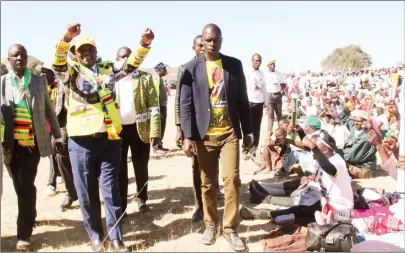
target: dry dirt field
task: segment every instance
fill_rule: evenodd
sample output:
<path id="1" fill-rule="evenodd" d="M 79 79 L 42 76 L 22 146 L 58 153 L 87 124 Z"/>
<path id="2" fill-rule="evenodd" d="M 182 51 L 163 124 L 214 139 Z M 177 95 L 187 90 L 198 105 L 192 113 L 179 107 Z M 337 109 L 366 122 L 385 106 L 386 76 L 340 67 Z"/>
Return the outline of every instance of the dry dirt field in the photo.
<path id="1" fill-rule="evenodd" d="M 185 157 L 176 149 L 174 141 L 175 134 L 174 119 L 174 90 L 172 90 L 168 108 L 169 116 L 164 142 L 165 146 L 172 149 L 173 156 L 159 159 L 153 158 L 149 164 L 149 201 L 150 211 L 144 215 L 140 215 L 134 202 L 128 204 L 128 218 L 123 221 L 123 229 L 125 244 L 133 251 L 179 251 L 225 252 L 232 251 L 221 236 L 213 246 L 207 246 L 200 244 L 200 234 L 204 228 L 203 223 L 192 224 L 191 219 L 193 207 L 191 160 Z M 43 158 L 40 163 L 36 183 L 38 195 L 37 199 L 38 223 L 31 238 L 32 246 L 35 251 L 67 252 L 84 251 L 91 251 L 88 237 L 83 225 L 78 202 L 75 202 L 72 208 L 62 213 L 58 208 L 64 197 L 64 184 L 57 185 L 58 194 L 51 198 L 46 198 L 46 188 L 49 170 L 49 158 Z M 3 193 L 1 200 L 1 251 L 15 251 L 16 235 L 17 200 L 12 183 L 6 171 L 4 174 Z M 264 221 L 240 221 L 239 233 L 243 240 L 247 243 L 249 251 L 262 251 L 260 240 L 276 226 Z M 253 175 L 255 165 L 250 161 L 241 161 L 241 177 L 243 185 L 241 192 L 241 202 L 253 206 L 249 202 L 248 184 L 253 178 L 270 181 L 269 176 L 265 174 Z M 383 175 L 374 179 L 357 181 L 353 181 L 353 186 L 381 187 L 390 190 L 396 189 L 393 179 Z M 129 202 L 133 199 L 136 193 L 136 188 L 133 171 L 130 169 Z M 264 119 L 262 128 L 264 137 L 264 131 L 267 127 L 267 123 Z M 219 209 L 222 215 L 223 205 L 223 199 L 219 203 Z"/>

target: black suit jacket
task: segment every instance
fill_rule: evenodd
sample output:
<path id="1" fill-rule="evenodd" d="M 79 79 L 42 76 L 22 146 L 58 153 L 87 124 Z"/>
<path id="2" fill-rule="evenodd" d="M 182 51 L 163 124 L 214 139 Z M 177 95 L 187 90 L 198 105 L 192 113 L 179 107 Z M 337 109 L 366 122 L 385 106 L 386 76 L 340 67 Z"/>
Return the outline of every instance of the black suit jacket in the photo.
<path id="1" fill-rule="evenodd" d="M 209 90 L 208 87 L 208 80 L 205 54 L 185 64 L 183 75 L 181 79 L 180 108 L 180 123 L 184 138 L 195 140 L 203 140 L 208 130 L 211 115 Z M 242 139 L 242 131 L 244 136 L 252 133 L 252 121 L 249 106 L 246 85 L 246 81 L 241 62 L 239 59 L 220 54 L 224 73 L 224 85 L 226 98 L 228 107 L 227 108 L 232 126 L 238 138 Z"/>

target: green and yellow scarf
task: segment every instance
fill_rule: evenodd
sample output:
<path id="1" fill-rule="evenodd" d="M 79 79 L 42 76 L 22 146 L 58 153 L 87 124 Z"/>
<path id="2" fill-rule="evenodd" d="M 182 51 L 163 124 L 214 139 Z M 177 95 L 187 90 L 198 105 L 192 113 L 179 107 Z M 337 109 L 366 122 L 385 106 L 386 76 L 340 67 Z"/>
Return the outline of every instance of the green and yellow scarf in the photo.
<path id="1" fill-rule="evenodd" d="M 27 102 L 26 90 L 27 90 L 31 80 L 31 73 L 27 67 L 24 71 L 23 76 L 21 80 L 21 84 L 17 84 L 16 78 L 17 78 L 14 72 L 10 70 L 9 76 L 9 80 L 12 86 L 13 95 L 14 103 L 14 139 L 18 140 L 18 144 L 22 146 L 28 146 L 32 147 L 35 146 L 33 129 L 32 122 L 32 118 L 29 106 Z"/>
<path id="2" fill-rule="evenodd" d="M 104 121 L 109 139 L 114 140 L 120 140 L 119 133 L 121 132 L 122 128 L 120 116 L 110 90 L 107 88 L 100 85 L 104 83 L 106 76 L 102 75 L 95 77 L 91 70 L 81 64 L 77 63 L 79 74 L 82 74 L 85 78 L 89 82 L 96 86 L 97 91 L 104 109 Z"/>

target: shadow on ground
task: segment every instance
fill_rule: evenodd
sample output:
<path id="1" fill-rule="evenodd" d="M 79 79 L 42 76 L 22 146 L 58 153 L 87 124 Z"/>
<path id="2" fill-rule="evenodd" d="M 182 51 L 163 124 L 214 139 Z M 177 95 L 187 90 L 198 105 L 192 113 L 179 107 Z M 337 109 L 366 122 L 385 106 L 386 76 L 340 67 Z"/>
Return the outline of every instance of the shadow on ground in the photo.
<path id="1" fill-rule="evenodd" d="M 137 211 L 128 214 L 128 217 L 124 219 L 122 223 L 124 236 L 124 240 L 129 249 L 133 251 L 145 250 L 158 242 L 175 240 L 191 233 L 202 233 L 204 229 L 204 225 L 202 221 L 197 223 L 192 223 L 191 218 L 194 208 L 194 201 L 192 187 L 178 187 L 170 189 L 152 190 L 149 193 L 149 201 L 148 205 L 150 209 L 147 213 L 143 214 Z M 65 219 L 60 220 L 41 220 L 37 221 L 37 228 L 44 225 L 54 227 L 56 231 L 50 231 L 34 233 L 31 239 L 33 252 L 45 248 L 50 247 L 56 249 L 84 244 L 91 245 L 82 221 Z M 2 237 L 1 251 L 15 252 L 16 236 L 10 236 Z M 271 224 L 249 226 L 241 224 L 238 230 L 240 234 L 251 231 L 257 231 L 271 229 Z M 246 202 L 249 200 L 248 185 L 244 183 L 241 190 L 241 201 Z M 250 242 L 262 239 L 264 236 L 254 236 L 251 238 L 247 238 L 241 235 L 244 240 Z M 222 221 L 223 209 L 223 200 L 219 200 L 218 203 L 219 214 Z M 132 201 L 134 194 L 128 197 L 129 205 L 135 205 Z M 157 176 L 151 180 L 158 180 L 164 178 L 164 176 Z M 103 218 L 103 227 L 106 221 Z"/>

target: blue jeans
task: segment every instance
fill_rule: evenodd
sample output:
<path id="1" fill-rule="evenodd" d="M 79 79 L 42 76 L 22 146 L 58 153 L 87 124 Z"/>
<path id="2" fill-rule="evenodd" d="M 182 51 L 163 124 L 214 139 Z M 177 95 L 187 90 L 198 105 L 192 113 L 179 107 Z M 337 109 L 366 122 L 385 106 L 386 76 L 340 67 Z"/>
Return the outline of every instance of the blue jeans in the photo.
<path id="1" fill-rule="evenodd" d="M 298 162 L 304 172 L 315 173 L 315 169 L 313 165 L 313 160 L 314 160 L 312 155 L 311 152 L 303 150 L 292 150 L 284 161 L 283 164 L 283 168 L 287 170 L 288 171 L 290 170 L 291 166 Z"/>
<path id="2" fill-rule="evenodd" d="M 79 201 L 85 228 L 91 240 L 103 240 L 104 235 L 101 218 L 101 206 L 99 194 L 99 188 L 100 188 L 104 203 L 106 218 L 106 224 L 107 230 L 111 232 L 109 236 L 111 240 L 117 239 L 122 240 L 121 224 L 119 223 L 114 229 L 113 227 L 122 214 L 121 205 L 120 190 L 118 180 L 121 156 L 121 140 L 108 140 L 106 135 L 98 138 L 90 137 L 69 137 L 68 146 L 73 173 L 74 183 Z"/>

